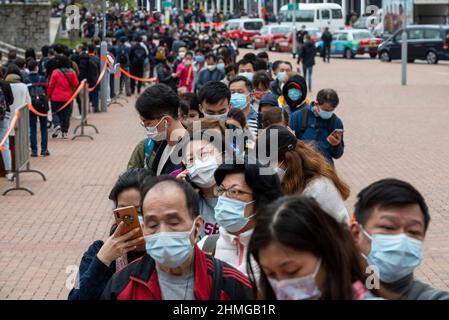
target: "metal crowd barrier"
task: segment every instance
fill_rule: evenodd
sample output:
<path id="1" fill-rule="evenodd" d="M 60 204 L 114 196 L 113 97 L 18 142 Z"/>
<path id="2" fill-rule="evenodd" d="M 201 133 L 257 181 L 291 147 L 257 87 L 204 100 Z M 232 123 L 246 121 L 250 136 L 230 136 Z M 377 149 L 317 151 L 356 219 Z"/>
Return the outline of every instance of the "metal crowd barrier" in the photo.
<path id="1" fill-rule="evenodd" d="M 13 191 L 25 191 L 33 195 L 34 195 L 33 191 L 28 188 L 21 186 L 20 179 L 20 174 L 30 172 L 39 174 L 45 182 L 47 180 L 44 174 L 37 170 L 30 170 L 30 154 L 29 111 L 28 107 L 26 105 L 16 109 L 20 112 L 20 116 L 17 121 L 14 128 L 15 135 L 14 146 L 15 154 L 14 152 L 15 160 L 15 171 L 13 172 L 16 184 L 17 185 L 13 188 L 8 189 L 2 194 L 5 195 Z"/>
<path id="2" fill-rule="evenodd" d="M 86 127 L 90 127 L 94 129 L 97 134 L 99 133 L 98 129 L 93 125 L 88 123 L 87 120 L 87 116 L 89 108 L 89 95 L 88 86 L 86 85 L 81 91 L 80 96 L 81 94 L 81 118 L 80 123 L 74 130 L 74 132 L 75 136 L 71 139 L 74 140 L 77 138 L 84 137 L 91 138 L 89 139 L 94 140 L 93 136 L 87 135 L 85 134 L 84 129 Z M 76 134 L 79 128 L 80 130 L 80 134 Z"/>
<path id="3" fill-rule="evenodd" d="M 122 106 L 120 107 L 124 107 L 123 103 L 122 103 L 118 100 L 122 99 L 125 103 L 128 103 L 128 99 L 120 95 L 119 96 L 120 89 L 121 75 L 120 68 L 120 64 L 118 63 L 114 65 L 114 79 L 113 88 L 114 96 L 111 100 L 109 105 L 111 105 L 116 104 Z"/>

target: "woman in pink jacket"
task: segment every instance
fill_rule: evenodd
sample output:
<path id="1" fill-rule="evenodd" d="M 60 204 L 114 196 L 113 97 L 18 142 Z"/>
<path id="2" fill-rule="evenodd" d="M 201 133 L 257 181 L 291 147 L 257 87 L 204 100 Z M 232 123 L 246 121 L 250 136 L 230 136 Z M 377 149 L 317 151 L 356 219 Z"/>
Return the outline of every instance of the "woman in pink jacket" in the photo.
<path id="1" fill-rule="evenodd" d="M 177 72 L 179 80 L 178 87 L 178 93 L 192 92 L 193 90 L 194 74 L 192 65 L 193 61 L 193 56 L 192 52 L 187 52 L 184 58 L 182 63 L 178 65 Z"/>
<path id="2" fill-rule="evenodd" d="M 73 94 L 74 90 L 78 87 L 79 83 L 76 73 L 72 68 L 72 64 L 69 58 L 65 56 L 59 56 L 54 59 L 58 59 L 58 67 L 52 72 L 47 91 L 48 98 L 51 102 L 52 111 L 57 113 L 53 116 L 54 122 L 54 130 L 52 136 L 54 138 L 58 137 L 59 133 L 62 132 L 62 138 L 67 139 L 68 130 L 69 130 L 71 110 L 72 108 L 72 102 L 66 107 L 61 110 L 61 107 L 65 105 L 70 99 Z"/>

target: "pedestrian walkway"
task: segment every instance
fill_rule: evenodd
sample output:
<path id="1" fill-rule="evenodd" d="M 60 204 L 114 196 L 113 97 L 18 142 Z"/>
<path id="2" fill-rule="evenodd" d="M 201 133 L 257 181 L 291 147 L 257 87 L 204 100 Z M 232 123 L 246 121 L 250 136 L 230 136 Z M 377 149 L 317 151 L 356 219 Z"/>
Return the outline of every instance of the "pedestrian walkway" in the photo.
<path id="1" fill-rule="evenodd" d="M 82 254 L 93 240 L 106 238 L 112 223 L 112 202 L 108 199 L 108 195 L 119 174 L 126 170 L 127 161 L 136 143 L 145 136 L 138 122 L 138 117 L 134 107 L 134 99 L 130 99 L 128 105 L 123 108 L 113 104 L 107 113 L 90 115 L 90 120 L 101 132 L 97 135 L 92 132 L 95 140 L 80 138 L 75 140 L 49 139 L 50 158 L 31 158 L 32 167 L 40 170 L 46 174 L 48 181 L 43 183 L 41 178 L 32 174 L 23 174 L 22 183 L 33 190 L 36 195 L 32 197 L 25 193 L 14 192 L 5 197 L 0 196 L 0 270 L 0 299 L 66 299 L 68 292 L 65 286 L 66 278 L 70 275 L 65 273 L 68 266 L 78 264 Z M 0 183 L 0 193 L 7 189 L 11 183 L 1 178 Z M 72 119 L 72 130 L 78 121 Z"/>
<path id="2" fill-rule="evenodd" d="M 423 64 L 409 65 L 409 87 L 400 87 L 400 63 L 387 64 L 374 60 L 360 59 L 350 60 L 334 59 L 328 66 L 319 61 L 314 71 L 314 91 L 309 97 L 314 98 L 319 88 L 328 87 L 336 89 L 342 101 L 336 112 L 344 119 L 346 148 L 344 157 L 336 162 L 337 169 L 350 185 L 352 193 L 346 205 L 351 213 L 355 197 L 360 189 L 380 178 L 395 177 L 409 181 L 421 191 L 428 202 L 432 219 L 424 248 L 424 262 L 417 272 L 418 277 L 441 289 L 449 289 L 449 250 L 446 231 L 449 227 L 449 199 L 447 195 L 449 188 L 449 137 L 447 133 L 449 72 L 446 65 L 431 66 Z M 48 178 L 47 182 L 34 175 L 24 175 L 23 184 L 35 191 L 35 197 L 22 193 L 13 193 L 6 197 L 0 197 L 0 294 L 0 299 L 66 299 L 68 294 L 65 284 L 70 275 L 65 273 L 68 267 L 78 265 L 82 254 L 93 240 L 106 238 L 112 223 L 112 203 L 107 199 L 109 191 L 119 174 L 125 170 L 128 159 L 136 143 L 145 137 L 134 108 L 134 98 L 124 107 L 112 105 L 107 113 L 91 115 L 90 121 L 100 130 L 94 141 L 78 139 L 74 141 L 50 139 L 49 149 L 52 154 L 49 158 L 32 158 L 32 167 L 44 172 Z M 270 53 L 271 59 L 290 59 L 290 55 Z M 12 184 L 0 178 L 0 194 Z"/>

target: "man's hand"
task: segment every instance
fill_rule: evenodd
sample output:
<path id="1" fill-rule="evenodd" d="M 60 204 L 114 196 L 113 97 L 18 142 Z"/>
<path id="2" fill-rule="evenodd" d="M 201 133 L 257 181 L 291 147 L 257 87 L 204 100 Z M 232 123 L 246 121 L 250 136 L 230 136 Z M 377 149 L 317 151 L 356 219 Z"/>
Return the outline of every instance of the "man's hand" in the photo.
<path id="1" fill-rule="evenodd" d="M 336 134 L 332 134 L 327 137 L 327 141 L 333 146 L 335 147 L 339 145 L 341 142 L 342 138 L 342 134 L 338 134 L 338 133 Z"/>
<path id="2" fill-rule="evenodd" d="M 113 261 L 130 251 L 137 249 L 137 245 L 145 238 L 141 237 L 131 240 L 140 230 L 137 228 L 121 236 L 120 234 L 123 228 L 124 222 L 122 221 L 118 226 L 115 231 L 113 235 L 109 237 L 100 250 L 97 255 L 98 259 L 107 266 L 109 267 Z"/>

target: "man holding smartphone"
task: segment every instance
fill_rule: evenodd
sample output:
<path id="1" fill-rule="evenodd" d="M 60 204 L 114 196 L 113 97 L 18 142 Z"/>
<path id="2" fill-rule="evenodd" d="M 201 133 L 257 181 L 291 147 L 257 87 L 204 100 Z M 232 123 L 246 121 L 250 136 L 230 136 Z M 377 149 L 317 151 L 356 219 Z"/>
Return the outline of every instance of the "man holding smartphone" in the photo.
<path id="1" fill-rule="evenodd" d="M 316 102 L 310 104 L 292 113 L 290 121 L 290 126 L 295 132 L 297 138 L 306 142 L 314 141 L 316 146 L 317 151 L 321 153 L 329 162 L 333 164 L 333 159 L 338 159 L 344 154 L 343 125 L 342 120 L 334 113 L 339 103 L 339 98 L 337 92 L 332 89 L 323 89 L 318 92 Z"/>

